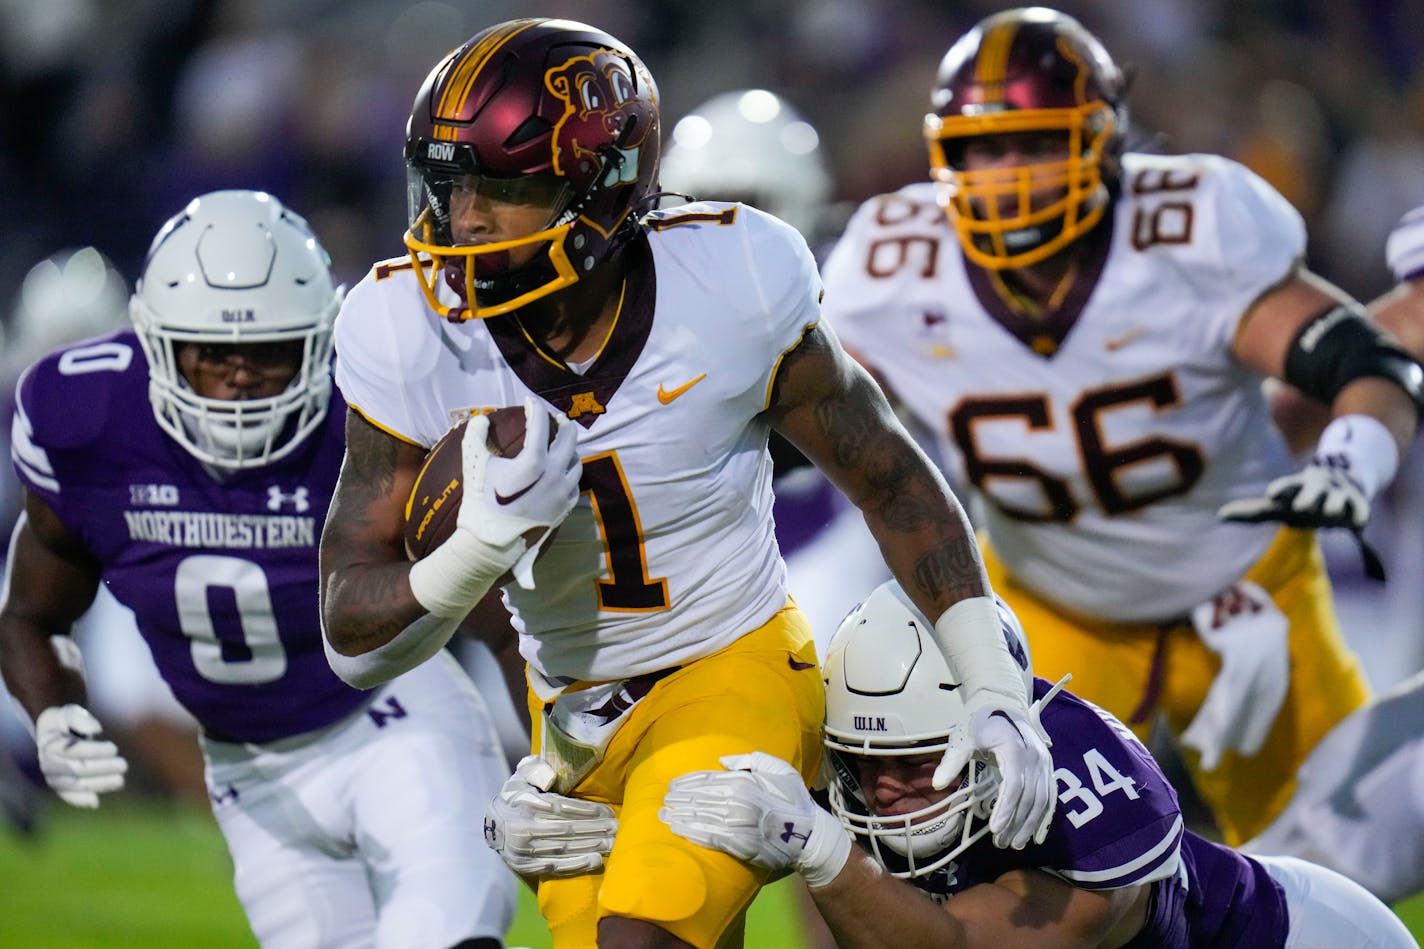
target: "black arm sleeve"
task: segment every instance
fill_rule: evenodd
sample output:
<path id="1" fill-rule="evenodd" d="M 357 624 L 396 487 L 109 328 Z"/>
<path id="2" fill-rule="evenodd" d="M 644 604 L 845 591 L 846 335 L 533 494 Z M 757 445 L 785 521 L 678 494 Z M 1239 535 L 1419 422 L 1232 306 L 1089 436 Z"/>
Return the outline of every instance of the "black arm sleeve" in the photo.
<path id="1" fill-rule="evenodd" d="M 1312 397 L 1328 405 L 1347 384 L 1359 378 L 1378 377 L 1394 382 L 1408 394 L 1417 406 L 1424 407 L 1424 368 L 1379 328 L 1369 321 L 1358 303 L 1341 303 L 1322 312 L 1305 325 L 1292 342 L 1286 358 L 1284 380 Z"/>

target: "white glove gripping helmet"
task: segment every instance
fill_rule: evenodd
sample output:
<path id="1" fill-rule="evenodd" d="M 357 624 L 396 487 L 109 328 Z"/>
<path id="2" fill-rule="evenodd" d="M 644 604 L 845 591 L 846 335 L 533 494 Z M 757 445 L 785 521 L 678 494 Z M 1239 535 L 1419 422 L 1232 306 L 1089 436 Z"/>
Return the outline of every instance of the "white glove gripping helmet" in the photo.
<path id="1" fill-rule="evenodd" d="M 328 255 L 303 219 L 267 193 L 228 189 L 199 196 L 165 224 L 153 241 L 129 311 L 150 366 L 150 399 L 158 424 L 188 452 L 213 468 L 229 471 L 265 466 L 290 454 L 325 419 L 331 392 L 332 325 L 345 289 L 333 286 Z M 301 341 L 301 365 L 287 389 L 273 397 L 234 401 L 198 396 L 179 370 L 176 348 L 182 344 L 256 344 Z"/>
<path id="2" fill-rule="evenodd" d="M 740 201 L 776 216 L 800 230 L 808 240 L 814 240 L 832 190 L 831 175 L 815 129 L 783 98 L 763 88 L 726 92 L 710 98 L 677 122 L 664 152 L 660 175 L 661 187 L 700 199 Z"/>
<path id="3" fill-rule="evenodd" d="M 967 731 L 969 724 L 957 674 L 951 670 L 931 635 L 933 625 L 917 610 L 897 582 L 886 581 L 846 617 L 830 641 L 824 666 L 827 690 L 824 740 L 833 774 L 829 789 L 832 811 L 852 833 L 866 842 L 875 856 L 895 877 L 908 878 L 926 875 L 946 865 L 988 832 L 987 820 L 1000 783 L 992 760 L 975 757 L 959 785 L 935 804 L 904 815 L 883 818 L 872 813 L 869 790 L 862 789 L 854 756 L 915 756 L 944 753 L 952 729 Z M 1026 697 L 1031 695 L 1033 678 L 1026 639 L 1017 617 L 1000 598 L 999 615 L 1010 651 L 1023 670 Z"/>

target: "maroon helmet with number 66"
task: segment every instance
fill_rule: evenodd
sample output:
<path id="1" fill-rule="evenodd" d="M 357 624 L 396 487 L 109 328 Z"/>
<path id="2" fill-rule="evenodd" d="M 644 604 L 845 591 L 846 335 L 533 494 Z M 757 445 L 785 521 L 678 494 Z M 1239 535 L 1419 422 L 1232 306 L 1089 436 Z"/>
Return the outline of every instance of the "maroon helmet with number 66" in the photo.
<path id="1" fill-rule="evenodd" d="M 611 35 L 572 20 L 518 19 L 487 28 L 447 55 L 429 74 L 414 102 L 405 143 L 410 218 L 405 240 L 429 304 L 447 319 L 485 318 L 505 313 L 571 285 L 616 251 L 635 231 L 640 212 L 656 187 L 660 145 L 658 97 L 653 79 L 634 52 Z M 550 213 L 545 225 L 519 237 L 490 242 L 462 239 L 451 227 L 451 194 L 458 189 L 459 196 L 484 195 L 496 201 L 548 206 Z M 538 247 L 532 262 L 511 266 L 510 250 Z M 454 303 L 440 300 L 437 288 L 441 277 L 460 299 Z"/>
<path id="2" fill-rule="evenodd" d="M 966 255 L 981 267 L 999 269 L 1028 266 L 1050 257 L 1087 232 L 1102 218 L 1126 127 L 1125 83 L 1121 72 L 1100 42 L 1073 18 L 1042 6 L 1004 11 L 984 19 L 950 48 L 939 67 L 930 113 L 923 120 L 933 177 L 940 187 L 940 200 L 957 232 Z M 1062 131 L 1069 140 L 1065 161 L 1029 164 L 1014 169 L 966 170 L 963 163 L 964 144 L 971 139 L 990 135 Z M 1040 197 L 1046 190 L 1058 195 L 1049 201 Z"/>

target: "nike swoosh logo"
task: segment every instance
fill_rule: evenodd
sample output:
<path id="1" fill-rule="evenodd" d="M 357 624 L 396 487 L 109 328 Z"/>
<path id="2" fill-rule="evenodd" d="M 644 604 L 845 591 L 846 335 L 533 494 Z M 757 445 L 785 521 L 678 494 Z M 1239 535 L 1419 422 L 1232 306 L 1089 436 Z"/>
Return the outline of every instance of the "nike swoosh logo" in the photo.
<path id="1" fill-rule="evenodd" d="M 788 653 L 788 661 L 789 667 L 793 670 L 800 671 L 815 668 L 816 663 L 812 662 L 804 662 L 796 660 L 793 654 Z"/>
<path id="2" fill-rule="evenodd" d="M 707 373 L 704 372 L 688 382 L 672 390 L 666 390 L 660 382 L 657 395 L 661 404 L 668 405 L 678 398 L 706 377 Z"/>
<path id="3" fill-rule="evenodd" d="M 1112 352 L 1119 350 L 1143 335 L 1145 331 L 1142 326 L 1136 326 L 1121 336 L 1105 341 L 1104 346 L 1107 351 Z"/>
<path id="4" fill-rule="evenodd" d="M 517 500 L 531 490 L 537 482 L 537 480 L 522 489 L 509 496 L 502 495 L 497 491 L 494 492 L 495 499 L 499 505 L 507 505 L 512 503 Z"/>

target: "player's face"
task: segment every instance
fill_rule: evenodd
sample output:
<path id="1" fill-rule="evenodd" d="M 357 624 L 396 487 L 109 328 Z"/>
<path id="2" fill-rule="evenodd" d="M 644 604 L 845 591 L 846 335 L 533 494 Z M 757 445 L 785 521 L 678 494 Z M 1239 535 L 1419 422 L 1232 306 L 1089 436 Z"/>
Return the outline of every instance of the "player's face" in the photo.
<path id="1" fill-rule="evenodd" d="M 962 156 L 963 170 L 970 171 L 1016 168 L 1028 165 L 1066 161 L 1069 148 L 1067 132 L 1058 130 L 1039 130 L 978 136 L 965 142 Z"/>
<path id="2" fill-rule="evenodd" d="M 1047 174 L 1028 173 L 1029 198 L 1034 206 L 1041 206 L 1062 197 L 1067 187 L 1061 170 L 1069 155 L 1068 132 L 1043 130 L 979 136 L 965 142 L 960 160 L 963 171 L 991 175 L 1002 172 L 1004 188 L 997 197 L 999 216 L 1012 216 L 1021 210 L 1019 189 L 1022 185 L 1021 170 L 1037 166 L 1049 166 L 1055 170 Z"/>
<path id="3" fill-rule="evenodd" d="M 202 397 L 232 401 L 265 398 L 280 394 L 288 387 L 301 367 L 305 345 L 300 339 L 280 342 L 245 344 L 210 344 L 188 343 L 179 346 L 177 356 L 179 369 L 195 393 Z"/>
<path id="4" fill-rule="evenodd" d="M 567 184 L 555 175 L 530 175 L 506 180 L 476 175 L 465 175 L 454 179 L 451 194 L 451 215 L 452 237 L 456 245 L 485 244 L 521 238 L 548 228 L 560 210 Z M 540 252 L 541 244 L 514 247 L 509 252 L 509 268 L 516 269 L 530 262 Z"/>
<path id="5" fill-rule="evenodd" d="M 942 801 L 955 787 L 935 791 L 932 785 L 933 774 L 942 757 L 941 752 L 915 756 L 855 756 L 862 790 L 869 808 L 878 816 L 891 817 L 912 813 Z"/>

